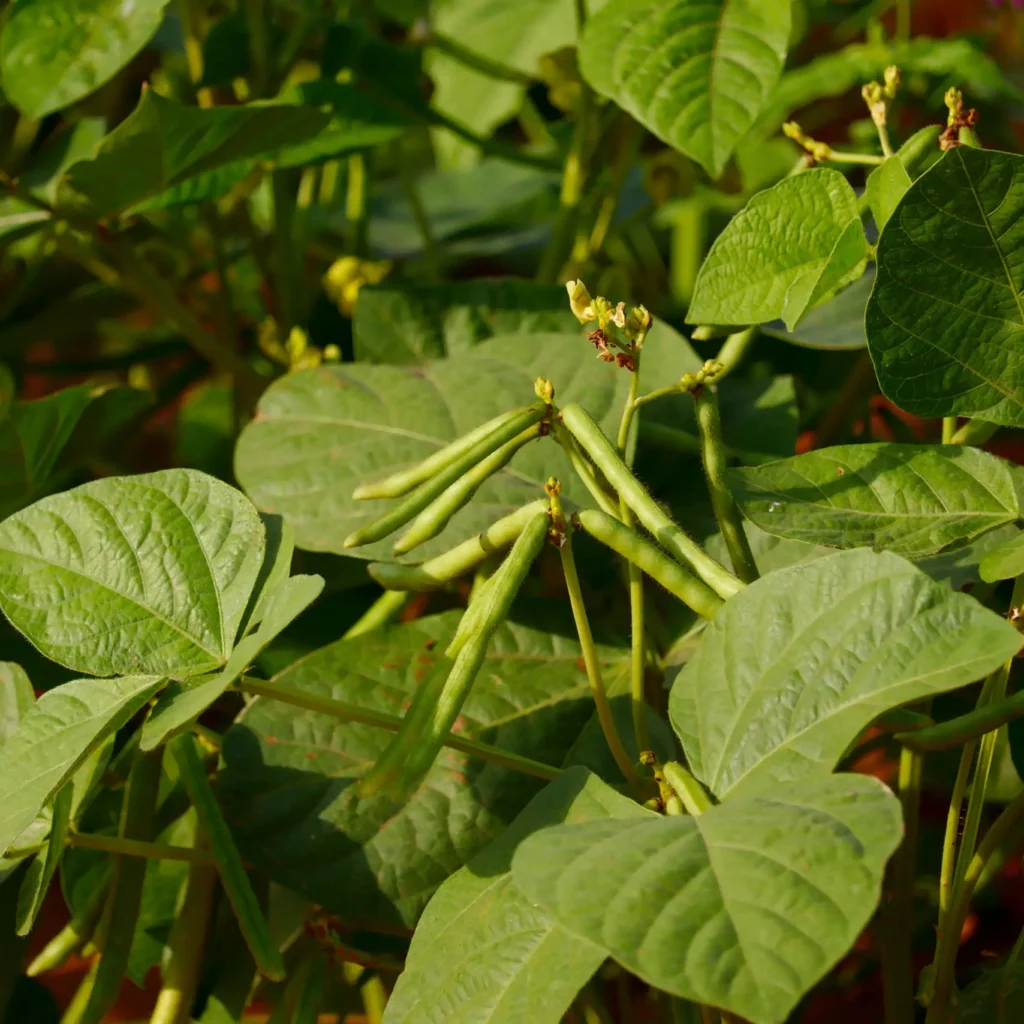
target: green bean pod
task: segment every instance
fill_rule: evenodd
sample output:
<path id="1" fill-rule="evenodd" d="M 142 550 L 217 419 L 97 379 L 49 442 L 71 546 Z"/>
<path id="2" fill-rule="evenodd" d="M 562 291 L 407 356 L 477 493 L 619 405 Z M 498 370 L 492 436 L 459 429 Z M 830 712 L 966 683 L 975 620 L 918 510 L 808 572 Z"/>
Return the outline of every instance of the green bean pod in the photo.
<path id="1" fill-rule="evenodd" d="M 488 644 L 494 632 L 506 617 L 513 600 L 545 542 L 550 520 L 545 513 L 534 517 L 522 532 L 502 566 L 483 588 L 472 606 L 475 627 L 471 635 L 465 637 L 445 678 L 437 671 L 417 692 L 394 739 L 360 783 L 358 789 L 361 797 L 384 791 L 394 800 L 405 800 L 430 769 L 461 710 L 484 660 Z M 451 662 L 447 651 L 443 664 Z"/>
<path id="2" fill-rule="evenodd" d="M 482 484 L 493 475 L 504 467 L 521 448 L 541 435 L 542 423 L 535 423 L 493 452 L 448 487 L 414 519 L 408 531 L 395 542 L 393 550 L 396 555 L 403 554 L 438 535 L 447 525 L 453 516 L 468 503 Z"/>
<path id="3" fill-rule="evenodd" d="M 430 503 L 492 452 L 532 425 L 541 421 L 549 408 L 543 403 L 536 403 L 523 410 L 518 411 L 467 449 L 434 476 L 421 484 L 407 497 L 389 512 L 350 534 L 342 543 L 345 548 L 360 546 L 382 539 L 402 526 L 427 507 Z"/>
<path id="4" fill-rule="evenodd" d="M 104 913 L 104 942 L 93 983 L 80 1018 L 81 1024 L 101 1024 L 115 1005 L 127 967 L 140 908 L 146 868 L 146 859 L 120 855 L 115 859 L 112 881 Z M 149 841 L 155 838 L 155 816 L 161 773 L 162 752 L 136 754 L 129 776 L 122 809 L 119 831 L 120 838 Z"/>
<path id="5" fill-rule="evenodd" d="M 63 965 L 71 955 L 83 948 L 92 937 L 104 908 L 109 887 L 110 875 L 105 872 L 102 882 L 94 886 L 86 901 L 77 912 L 73 914 L 70 921 L 47 944 L 31 962 L 26 969 L 26 976 L 33 977 L 51 971 Z"/>
<path id="6" fill-rule="evenodd" d="M 353 498 L 357 500 L 399 498 L 447 468 L 489 435 L 503 427 L 507 422 L 523 413 L 525 409 L 512 409 L 484 423 L 435 452 L 419 463 L 380 480 L 360 484 L 353 493 Z"/>
<path id="7" fill-rule="evenodd" d="M 698 614 L 710 620 L 725 602 L 708 585 L 671 559 L 655 545 L 619 520 L 599 510 L 587 509 L 580 512 L 577 517 L 580 526 L 595 539 L 634 564 Z"/>
<path id="8" fill-rule="evenodd" d="M 576 404 L 571 404 L 561 409 L 563 422 L 623 500 L 662 547 L 690 568 L 722 598 L 727 599 L 741 589 L 744 584 L 703 551 L 658 505 L 621 459 L 611 443 L 586 411 Z"/>
<path id="9" fill-rule="evenodd" d="M 988 703 L 960 717 L 924 728 L 897 733 L 895 739 L 905 746 L 918 751 L 935 751 L 949 749 L 962 745 L 997 729 L 1011 721 L 1024 715 L 1024 689 L 1008 697 Z"/>
<path id="10" fill-rule="evenodd" d="M 274 982 L 285 978 L 285 967 L 278 945 L 274 940 L 245 870 L 242 860 L 208 779 L 206 770 L 192 735 L 187 733 L 176 736 L 167 744 L 177 763 L 180 776 L 195 809 L 199 824 L 205 832 L 223 887 L 237 919 L 242 933 L 260 972 Z"/>
<path id="11" fill-rule="evenodd" d="M 471 571 L 493 554 L 511 546 L 529 521 L 535 516 L 546 511 L 548 504 L 545 500 L 539 499 L 494 522 L 484 531 L 449 550 L 419 565 L 406 565 L 390 562 L 370 563 L 367 571 L 376 582 L 390 590 L 424 592 L 435 590 Z"/>

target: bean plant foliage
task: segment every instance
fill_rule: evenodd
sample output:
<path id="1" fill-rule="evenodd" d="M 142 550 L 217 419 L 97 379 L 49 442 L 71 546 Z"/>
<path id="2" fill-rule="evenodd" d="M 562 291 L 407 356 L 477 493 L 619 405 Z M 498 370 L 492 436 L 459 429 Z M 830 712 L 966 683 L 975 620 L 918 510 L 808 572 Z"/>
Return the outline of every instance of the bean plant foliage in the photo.
<path id="1" fill-rule="evenodd" d="M 1024 702 L 1015 688 L 1024 595 L 1023 470 L 1014 463 L 1014 430 L 1024 424 L 1024 158 L 1013 151 L 1012 120 L 1024 94 L 973 40 L 911 36 L 911 5 L 807 0 L 244 0 L 8 0 L 0 23 L 0 612 L 0 1020 L 93 1024 L 122 1018 L 125 993 L 158 977 L 150 1024 L 339 1020 L 357 1011 L 374 1024 L 557 1024 L 561 1021 L 798 1022 L 856 976 L 881 975 L 879 1006 L 857 1018 L 896 1024 L 1022 1020 L 1022 935 L 983 971 L 957 955 L 974 902 L 1024 842 Z M 941 855 L 925 857 L 924 789 L 950 802 Z M 77 993 L 58 1007 L 53 977 L 78 970 Z"/>

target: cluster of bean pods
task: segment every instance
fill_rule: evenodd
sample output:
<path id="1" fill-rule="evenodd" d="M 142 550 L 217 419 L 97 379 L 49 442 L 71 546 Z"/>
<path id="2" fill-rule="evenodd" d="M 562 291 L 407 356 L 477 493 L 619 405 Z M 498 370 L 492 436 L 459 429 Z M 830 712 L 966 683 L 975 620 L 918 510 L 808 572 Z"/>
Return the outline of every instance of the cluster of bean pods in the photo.
<path id="1" fill-rule="evenodd" d="M 420 564 L 372 563 L 368 572 L 387 589 L 423 592 L 437 589 L 475 569 L 491 556 L 511 548 L 498 570 L 474 592 L 457 631 L 437 665 L 420 686 L 396 736 L 358 786 L 362 797 L 382 793 L 395 800 L 406 799 L 431 767 L 468 696 L 494 634 L 507 617 L 511 604 L 549 536 L 562 546 L 576 526 L 630 562 L 702 616 L 709 618 L 744 584 L 699 547 L 651 497 L 592 418 L 577 404 L 556 409 L 550 383 L 537 381 L 538 402 L 497 416 L 413 466 L 380 480 L 361 484 L 353 494 L 356 499 L 401 498 L 392 509 L 345 538 L 346 548 L 379 541 L 411 523 L 392 548 L 399 555 L 438 535 L 485 481 L 504 466 L 528 442 L 553 432 L 563 432 L 562 444 L 577 454 L 572 463 L 596 496 L 613 491 L 651 535 L 647 538 L 622 521 L 613 500 L 599 500 L 602 509 L 582 509 L 569 522 L 561 515 L 557 481 L 549 482 L 547 500 L 539 499 L 498 520 L 480 534 Z"/>

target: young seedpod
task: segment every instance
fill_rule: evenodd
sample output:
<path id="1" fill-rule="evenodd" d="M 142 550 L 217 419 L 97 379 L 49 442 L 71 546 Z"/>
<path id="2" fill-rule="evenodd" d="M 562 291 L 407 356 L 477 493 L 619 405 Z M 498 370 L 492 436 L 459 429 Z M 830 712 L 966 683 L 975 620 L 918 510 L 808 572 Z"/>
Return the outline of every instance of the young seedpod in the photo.
<path id="1" fill-rule="evenodd" d="M 620 496 L 663 548 L 689 567 L 722 598 L 726 599 L 741 590 L 744 584 L 703 551 L 658 505 L 621 459 L 612 444 L 585 410 L 575 403 L 562 408 L 562 421 Z"/>
<path id="2" fill-rule="evenodd" d="M 461 630 L 446 651 L 439 670 L 432 673 L 417 692 L 398 732 L 389 746 L 358 785 L 359 795 L 366 797 L 382 791 L 395 800 L 405 800 L 429 770 L 461 710 L 483 663 L 489 641 L 507 615 L 515 596 L 544 544 L 550 521 L 546 514 L 539 514 L 529 522 L 499 570 L 481 589 L 464 618 L 472 617 L 473 630 Z"/>
<path id="3" fill-rule="evenodd" d="M 447 488 L 417 516 L 406 533 L 395 542 L 393 549 L 395 554 L 403 554 L 439 534 L 458 511 L 465 506 L 483 483 L 506 465 L 521 448 L 542 435 L 544 422 L 537 422 L 493 452 Z"/>
<path id="4" fill-rule="evenodd" d="M 495 522 L 484 531 L 444 553 L 418 565 L 405 565 L 393 562 L 371 563 L 368 567 L 369 576 L 389 590 L 425 592 L 435 590 L 473 570 L 491 556 L 511 546 L 531 519 L 546 511 L 547 503 L 541 498 Z"/>
<path id="5" fill-rule="evenodd" d="M 516 412 L 459 454 L 434 476 L 420 485 L 391 511 L 350 534 L 342 544 L 347 548 L 361 546 L 384 538 L 411 520 L 447 489 L 494 451 L 544 418 L 548 409 L 547 404 L 539 402 Z"/>
<path id="6" fill-rule="evenodd" d="M 384 499 L 400 497 L 447 468 L 482 440 L 522 413 L 524 409 L 513 409 L 489 420 L 435 452 L 419 463 L 379 480 L 360 484 L 353 493 L 353 498 L 357 500 Z"/>

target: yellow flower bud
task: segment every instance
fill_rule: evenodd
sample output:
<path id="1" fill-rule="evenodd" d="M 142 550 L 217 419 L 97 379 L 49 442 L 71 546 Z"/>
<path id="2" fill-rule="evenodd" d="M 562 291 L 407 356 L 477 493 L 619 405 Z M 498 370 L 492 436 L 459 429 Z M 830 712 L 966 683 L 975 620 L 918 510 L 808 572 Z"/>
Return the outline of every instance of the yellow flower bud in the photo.
<path id="1" fill-rule="evenodd" d="M 570 280 L 566 284 L 571 310 L 581 324 L 586 324 L 598 318 L 594 310 L 593 301 L 587 289 L 582 280 Z"/>

